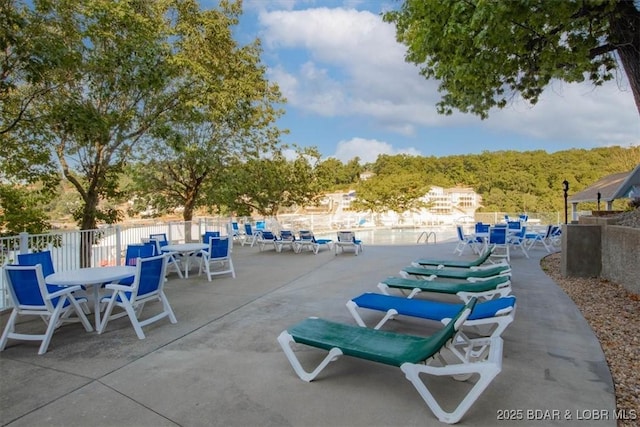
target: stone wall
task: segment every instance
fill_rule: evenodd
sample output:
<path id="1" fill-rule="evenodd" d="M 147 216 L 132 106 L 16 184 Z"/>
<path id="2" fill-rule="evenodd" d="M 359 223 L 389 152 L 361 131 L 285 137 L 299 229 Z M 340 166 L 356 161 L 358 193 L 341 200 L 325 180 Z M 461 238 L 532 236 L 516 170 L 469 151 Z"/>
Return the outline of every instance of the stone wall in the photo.
<path id="1" fill-rule="evenodd" d="M 640 229 L 615 225 L 610 225 L 603 228 L 604 232 L 602 236 L 602 268 L 601 277 L 605 278 L 622 285 L 627 289 L 637 294 L 640 294 Z"/>
<path id="2" fill-rule="evenodd" d="M 583 277 L 592 277 L 596 275 L 619 284 L 634 293 L 640 294 L 640 228 L 616 225 L 617 220 L 613 218 L 589 216 L 581 216 L 578 225 L 568 225 L 563 228 L 563 249 L 562 272 L 564 276 Z"/>

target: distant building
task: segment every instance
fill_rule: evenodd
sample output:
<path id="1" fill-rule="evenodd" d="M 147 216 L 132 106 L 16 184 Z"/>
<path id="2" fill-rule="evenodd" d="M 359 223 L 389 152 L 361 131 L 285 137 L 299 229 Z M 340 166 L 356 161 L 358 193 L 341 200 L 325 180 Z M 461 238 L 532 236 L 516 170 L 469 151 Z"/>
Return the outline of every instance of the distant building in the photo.
<path id="1" fill-rule="evenodd" d="M 475 211 L 481 204 L 481 196 L 475 192 L 472 188 L 464 187 L 455 187 L 446 189 L 438 186 L 432 186 L 430 191 L 423 197 L 423 201 L 432 205 L 427 210 L 432 213 L 440 215 L 453 215 L 460 214 L 472 216 Z"/>

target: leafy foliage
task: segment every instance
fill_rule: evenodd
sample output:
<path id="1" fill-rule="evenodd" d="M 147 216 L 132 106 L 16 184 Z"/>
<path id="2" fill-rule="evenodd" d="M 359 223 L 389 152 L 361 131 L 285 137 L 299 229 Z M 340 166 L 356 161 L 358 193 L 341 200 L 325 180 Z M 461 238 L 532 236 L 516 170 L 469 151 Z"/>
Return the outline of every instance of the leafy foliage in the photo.
<path id="1" fill-rule="evenodd" d="M 632 0 L 555 1 L 538 0 L 480 1 L 404 0 L 401 9 L 384 13 L 384 20 L 396 24 L 397 40 L 407 46 L 406 61 L 419 65 L 424 78 L 438 80 L 443 94 L 437 108 L 439 113 L 451 114 L 454 109 L 475 114 L 485 119 L 493 107 L 502 108 L 518 93 L 534 105 L 545 87 L 554 79 L 570 82 L 580 82 L 587 79 L 598 85 L 613 78 L 617 65 L 614 51 L 619 56 L 630 83 L 640 113 L 640 9 Z"/>
<path id="2" fill-rule="evenodd" d="M 281 151 L 272 153 L 270 157 L 256 158 L 249 159 L 245 162 L 237 161 L 233 163 L 232 167 L 226 169 L 227 176 L 220 184 L 220 198 L 225 200 L 229 209 L 241 215 L 251 214 L 253 210 L 264 216 L 275 217 L 283 207 L 307 206 L 313 203 L 320 193 L 320 188 L 314 172 L 314 168 L 320 156 L 316 149 L 298 149 L 294 160 L 288 160 Z"/>

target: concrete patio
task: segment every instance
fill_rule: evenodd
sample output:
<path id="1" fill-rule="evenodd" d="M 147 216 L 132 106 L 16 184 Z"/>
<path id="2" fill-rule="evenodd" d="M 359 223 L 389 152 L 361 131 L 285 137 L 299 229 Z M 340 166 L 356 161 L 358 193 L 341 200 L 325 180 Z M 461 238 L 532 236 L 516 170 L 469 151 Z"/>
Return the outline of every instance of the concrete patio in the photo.
<path id="1" fill-rule="evenodd" d="M 266 251 L 235 245 L 233 255 L 237 278 L 217 277 L 210 283 L 194 269 L 186 281 L 171 273 L 165 289 L 179 322 L 171 325 L 166 319 L 145 328 L 146 340 L 138 340 L 127 318 L 110 322 L 104 334 L 86 333 L 80 325 L 65 326 L 55 333 L 46 355 L 37 356 L 38 343 L 11 341 L 0 357 L 0 424 L 11 426 L 405 426 L 441 425 L 399 369 L 347 357 L 340 358 L 311 383 L 302 382 L 295 374 L 275 339 L 282 330 L 306 317 L 315 316 L 355 324 L 344 305 L 348 299 L 366 291 L 375 291 L 378 280 L 396 273 L 418 257 L 451 258 L 455 242 L 405 246 L 369 246 L 364 242 L 364 252 L 357 257 L 349 253 L 335 255 L 326 249 L 318 254 Z M 518 253 L 512 257 L 514 294 L 518 302 L 515 322 L 504 333 L 503 370 L 457 425 L 489 426 L 502 425 L 615 426 L 615 398 L 611 376 L 599 343 L 576 306 L 540 269 L 539 260 L 547 252 L 535 249 L 528 260 Z M 416 319 L 403 318 L 389 323 L 386 328 L 414 334 L 429 333 L 435 325 Z M 455 399 L 464 383 L 437 380 L 444 400 Z M 318 350 L 300 347 L 300 358 L 311 365 L 324 355 Z"/>

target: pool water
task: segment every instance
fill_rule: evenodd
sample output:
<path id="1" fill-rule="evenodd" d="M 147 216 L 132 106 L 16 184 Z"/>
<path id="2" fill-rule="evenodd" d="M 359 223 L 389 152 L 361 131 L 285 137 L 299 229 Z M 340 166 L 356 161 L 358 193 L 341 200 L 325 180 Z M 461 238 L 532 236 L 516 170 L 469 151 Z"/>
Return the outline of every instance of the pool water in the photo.
<path id="1" fill-rule="evenodd" d="M 396 229 L 353 229 L 357 239 L 361 240 L 366 245 L 406 245 L 417 244 L 419 239 L 419 244 L 425 244 L 428 235 L 428 243 L 439 243 L 456 239 L 456 230 L 454 225 L 450 227 L 441 227 L 413 229 L 414 228 Z M 318 238 L 336 240 L 336 233 L 322 233 L 315 236 Z"/>

